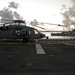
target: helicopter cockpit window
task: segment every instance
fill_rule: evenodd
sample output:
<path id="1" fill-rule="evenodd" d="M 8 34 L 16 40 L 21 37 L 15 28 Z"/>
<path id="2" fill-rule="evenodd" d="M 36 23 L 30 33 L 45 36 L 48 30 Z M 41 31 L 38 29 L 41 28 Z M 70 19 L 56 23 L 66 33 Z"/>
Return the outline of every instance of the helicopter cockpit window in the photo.
<path id="1" fill-rule="evenodd" d="M 26 25 L 23 23 L 15 23 L 15 25 Z"/>
<path id="2" fill-rule="evenodd" d="M 36 34 L 39 34 L 37 30 L 34 30 L 35 35 Z"/>
<path id="3" fill-rule="evenodd" d="M 10 23 L 10 25 L 26 25 L 23 23 Z"/>
<path id="4" fill-rule="evenodd" d="M 19 25 L 19 23 L 15 23 L 15 25 Z"/>
<path id="5" fill-rule="evenodd" d="M 26 25 L 23 23 L 19 24 L 22 25 Z"/>
<path id="6" fill-rule="evenodd" d="M 10 25 L 17 25 L 14 23 L 10 23 Z"/>

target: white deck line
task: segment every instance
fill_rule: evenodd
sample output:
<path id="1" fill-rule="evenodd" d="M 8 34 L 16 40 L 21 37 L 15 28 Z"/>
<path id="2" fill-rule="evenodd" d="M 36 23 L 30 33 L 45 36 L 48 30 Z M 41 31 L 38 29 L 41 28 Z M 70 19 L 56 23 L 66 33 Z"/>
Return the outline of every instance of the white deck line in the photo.
<path id="1" fill-rule="evenodd" d="M 45 54 L 45 52 L 41 45 L 40 44 L 36 44 L 35 43 L 36 47 L 37 54 Z"/>
<path id="2" fill-rule="evenodd" d="M 66 45 L 75 46 L 75 44 L 64 44 Z"/>

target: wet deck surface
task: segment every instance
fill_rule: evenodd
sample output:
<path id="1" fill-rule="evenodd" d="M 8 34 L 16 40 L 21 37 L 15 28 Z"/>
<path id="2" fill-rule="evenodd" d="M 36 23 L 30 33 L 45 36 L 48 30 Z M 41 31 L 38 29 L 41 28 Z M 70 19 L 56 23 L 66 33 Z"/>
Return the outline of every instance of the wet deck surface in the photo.
<path id="1" fill-rule="evenodd" d="M 64 41 L 60 42 L 62 41 L 55 41 L 55 44 L 54 41 L 48 41 L 50 40 L 46 41 L 48 40 L 44 41 L 43 39 L 44 43 L 41 41 L 40 40 L 40 44 L 45 53 L 43 55 L 42 53 L 40 54 L 37 53 L 36 44 L 38 43 L 22 43 L 16 44 L 18 43 L 14 44 L 16 43 L 9 43 L 7 44 L 6 42 L 2 44 L 0 42 L 0 75 L 75 75 L 75 42 L 73 41 L 66 42 Z"/>

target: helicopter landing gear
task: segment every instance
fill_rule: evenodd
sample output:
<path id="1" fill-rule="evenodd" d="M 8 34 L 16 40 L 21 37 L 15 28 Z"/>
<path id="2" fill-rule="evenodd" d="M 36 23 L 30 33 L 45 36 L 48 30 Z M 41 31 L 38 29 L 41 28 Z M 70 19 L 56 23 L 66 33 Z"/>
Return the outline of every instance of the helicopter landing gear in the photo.
<path id="1" fill-rule="evenodd" d="M 48 35 L 46 38 L 47 39 L 49 39 Z"/>
<path id="2" fill-rule="evenodd" d="M 28 38 L 23 38 L 23 42 L 28 42 Z"/>

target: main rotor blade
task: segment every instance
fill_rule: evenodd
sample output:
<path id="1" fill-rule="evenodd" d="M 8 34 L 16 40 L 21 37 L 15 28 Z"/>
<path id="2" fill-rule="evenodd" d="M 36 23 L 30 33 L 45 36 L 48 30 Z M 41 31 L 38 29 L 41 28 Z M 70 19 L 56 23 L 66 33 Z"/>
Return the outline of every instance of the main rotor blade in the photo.
<path id="1" fill-rule="evenodd" d="M 48 30 L 45 28 L 41 27 L 37 25 L 32 25 L 34 26 L 44 30 Z"/>
<path id="2" fill-rule="evenodd" d="M 7 22 L 5 23 L 1 23 L 0 25 L 4 25 L 9 24 L 14 22 Z"/>
<path id="3" fill-rule="evenodd" d="M 68 26 L 60 24 L 55 24 L 51 23 L 39 22 L 37 23 L 44 24 L 53 25 L 65 27 L 69 27 Z"/>
<path id="4" fill-rule="evenodd" d="M 15 21 L 13 20 L 9 20 L 1 19 L 1 21 Z"/>

